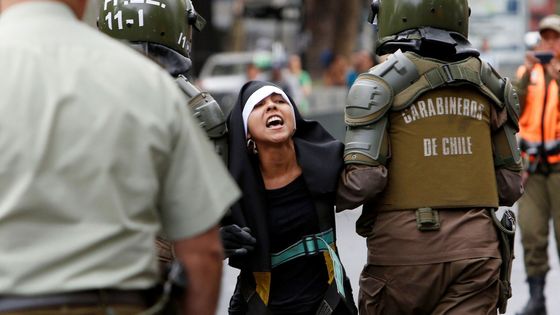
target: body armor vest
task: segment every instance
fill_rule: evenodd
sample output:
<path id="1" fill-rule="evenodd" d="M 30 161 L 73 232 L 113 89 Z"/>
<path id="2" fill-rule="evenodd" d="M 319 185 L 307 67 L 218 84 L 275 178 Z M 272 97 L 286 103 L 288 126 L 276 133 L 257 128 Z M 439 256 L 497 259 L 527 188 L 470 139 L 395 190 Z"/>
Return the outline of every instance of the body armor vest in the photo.
<path id="1" fill-rule="evenodd" d="M 403 88 L 394 89 L 391 108 L 387 115 L 389 119 L 387 130 L 390 146 L 390 159 L 387 164 L 389 176 L 387 187 L 373 206 L 381 211 L 416 209 L 425 207 L 438 208 L 498 207 L 498 195 L 494 169 L 495 163 L 490 122 L 491 108 L 496 107 L 497 111 L 507 110 L 515 125 L 517 119 L 515 108 L 517 99 L 508 80 L 500 78 L 491 67 L 476 58 L 468 58 L 459 62 L 449 63 L 422 57 L 413 53 L 405 53 L 406 58 L 412 62 L 418 72 L 418 78 Z M 398 86 L 403 84 L 387 82 L 391 86 Z"/>
<path id="2" fill-rule="evenodd" d="M 392 157 L 388 164 L 389 180 L 386 188 L 378 204 L 379 210 L 415 209 L 424 207 L 439 208 L 474 207 L 498 207 L 498 199 L 494 170 L 489 118 L 492 101 L 473 87 L 466 85 L 459 87 L 445 87 L 430 91 L 420 96 L 406 109 L 390 112 L 388 133 L 390 138 Z"/>

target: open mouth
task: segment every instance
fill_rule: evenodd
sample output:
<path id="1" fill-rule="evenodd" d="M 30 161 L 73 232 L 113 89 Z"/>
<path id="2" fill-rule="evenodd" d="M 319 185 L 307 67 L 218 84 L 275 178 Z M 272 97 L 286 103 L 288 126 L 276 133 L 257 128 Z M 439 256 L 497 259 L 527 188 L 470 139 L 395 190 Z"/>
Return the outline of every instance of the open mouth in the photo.
<path id="1" fill-rule="evenodd" d="M 282 126 L 284 125 L 284 121 L 280 116 L 274 115 L 270 117 L 269 117 L 266 122 L 266 127 L 268 128 Z"/>

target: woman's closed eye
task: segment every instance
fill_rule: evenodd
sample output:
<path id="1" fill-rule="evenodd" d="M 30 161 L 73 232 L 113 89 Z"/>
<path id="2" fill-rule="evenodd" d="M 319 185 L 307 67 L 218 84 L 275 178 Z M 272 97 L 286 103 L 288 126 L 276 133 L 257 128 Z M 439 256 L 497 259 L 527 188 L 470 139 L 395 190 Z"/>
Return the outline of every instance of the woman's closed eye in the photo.
<path id="1" fill-rule="evenodd" d="M 283 97 L 279 95 L 276 95 L 272 97 L 272 101 L 277 104 L 287 104 L 287 102 Z"/>

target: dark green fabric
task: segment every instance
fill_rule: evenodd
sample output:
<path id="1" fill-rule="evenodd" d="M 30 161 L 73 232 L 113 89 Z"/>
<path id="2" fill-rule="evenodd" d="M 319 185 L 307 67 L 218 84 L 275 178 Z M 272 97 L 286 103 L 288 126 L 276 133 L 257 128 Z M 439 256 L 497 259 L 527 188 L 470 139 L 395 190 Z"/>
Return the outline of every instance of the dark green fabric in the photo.
<path id="1" fill-rule="evenodd" d="M 423 27 L 431 27 L 438 28 L 459 33 L 467 38 L 468 30 L 469 8 L 466 0 L 381 0 L 378 16 L 379 34 L 380 38 L 396 34 L 405 30 Z"/>

